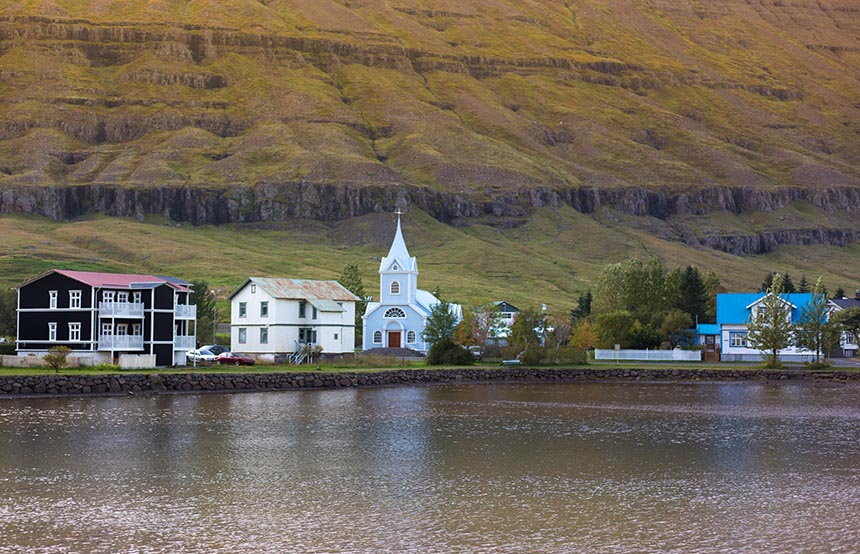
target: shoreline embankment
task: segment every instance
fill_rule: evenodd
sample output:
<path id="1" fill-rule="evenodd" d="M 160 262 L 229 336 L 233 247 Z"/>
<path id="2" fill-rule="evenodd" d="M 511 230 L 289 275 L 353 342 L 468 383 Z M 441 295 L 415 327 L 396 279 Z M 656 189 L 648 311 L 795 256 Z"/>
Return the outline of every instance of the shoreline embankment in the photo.
<path id="1" fill-rule="evenodd" d="M 723 381 L 742 382 L 847 382 L 860 383 L 860 372 L 832 370 L 814 371 L 799 369 L 768 370 L 764 369 L 629 368 L 545 368 L 509 367 L 493 369 L 466 368 L 434 369 L 406 369 L 359 372 L 309 372 L 211 373 L 198 372 L 182 373 L 131 373 L 79 374 L 29 374 L 0 376 L 0 398 L 68 396 L 103 396 L 284 391 L 445 383 L 489 383 L 644 382 L 716 382 Z"/>

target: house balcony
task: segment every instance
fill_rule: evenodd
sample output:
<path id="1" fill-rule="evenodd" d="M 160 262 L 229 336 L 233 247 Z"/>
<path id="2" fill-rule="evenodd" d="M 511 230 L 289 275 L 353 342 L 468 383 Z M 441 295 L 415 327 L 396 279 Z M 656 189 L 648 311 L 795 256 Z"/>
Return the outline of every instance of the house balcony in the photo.
<path id="1" fill-rule="evenodd" d="M 196 336 L 190 336 L 174 335 L 174 350 L 185 351 L 194 349 L 196 346 Z"/>
<path id="2" fill-rule="evenodd" d="M 176 319 L 196 319 L 196 305 L 192 305 L 176 304 L 174 312 Z"/>
<path id="3" fill-rule="evenodd" d="M 144 318 L 144 305 L 141 303 L 119 302 L 99 302 L 99 317 L 104 318 Z"/>
<path id="4" fill-rule="evenodd" d="M 99 335 L 98 350 L 120 350 L 127 351 L 144 349 L 144 342 L 143 335 Z"/>

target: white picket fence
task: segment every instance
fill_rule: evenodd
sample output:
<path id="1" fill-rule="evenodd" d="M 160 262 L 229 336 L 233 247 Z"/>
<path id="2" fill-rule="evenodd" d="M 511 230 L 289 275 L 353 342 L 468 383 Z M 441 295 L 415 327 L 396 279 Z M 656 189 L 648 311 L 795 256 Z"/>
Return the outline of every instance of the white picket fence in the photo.
<path id="1" fill-rule="evenodd" d="M 121 370 L 140 369 L 148 369 L 155 368 L 156 360 L 155 354 L 124 354 L 119 356 L 119 366 Z"/>
<path id="2" fill-rule="evenodd" d="M 643 350 L 627 349 L 618 350 L 608 349 L 595 349 L 595 360 L 614 361 L 701 361 L 702 357 L 702 352 L 698 350 L 683 350 L 679 349 L 669 350 L 651 350 L 647 349 Z"/>

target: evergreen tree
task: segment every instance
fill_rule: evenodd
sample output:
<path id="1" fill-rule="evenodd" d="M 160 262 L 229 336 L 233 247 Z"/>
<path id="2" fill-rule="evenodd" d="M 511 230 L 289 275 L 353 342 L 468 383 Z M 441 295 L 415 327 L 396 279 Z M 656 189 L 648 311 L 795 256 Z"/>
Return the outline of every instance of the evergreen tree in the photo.
<path id="1" fill-rule="evenodd" d="M 571 310 L 570 317 L 571 322 L 575 323 L 580 320 L 587 317 L 591 314 L 592 294 L 590 289 L 586 293 L 580 294 L 577 300 L 577 307 Z"/>
<path id="2" fill-rule="evenodd" d="M 424 330 L 422 334 L 424 339 L 432 345 L 440 341 L 445 340 L 453 342 L 454 331 L 458 322 L 454 313 L 452 312 L 450 303 L 445 301 L 441 301 L 432 308 L 427 320 Z"/>
<path id="3" fill-rule="evenodd" d="M 363 344 L 363 321 L 362 317 L 366 311 L 368 301 L 366 292 L 364 288 L 357 264 L 353 263 L 348 263 L 344 267 L 338 281 L 343 286 L 358 298 L 355 305 L 355 344 L 359 345 Z"/>
<path id="4" fill-rule="evenodd" d="M 807 293 L 811 292 L 811 288 L 809 283 L 804 273 L 798 284 L 797 291 L 800 293 Z"/>
<path id="5" fill-rule="evenodd" d="M 781 366 L 779 359 L 779 351 L 790 346 L 794 338 L 793 326 L 791 322 L 791 308 L 788 302 L 783 298 L 782 278 L 779 274 L 773 276 L 771 288 L 767 290 L 764 298 L 760 301 L 756 310 L 748 323 L 748 333 L 747 338 L 752 347 L 761 351 L 767 367 L 776 368 Z"/>
<path id="6" fill-rule="evenodd" d="M 17 324 L 17 292 L 13 289 L 11 290 L 0 290 L 0 336 L 4 336 L 15 337 Z"/>
<path id="7" fill-rule="evenodd" d="M 215 296 L 210 290 L 207 281 L 197 280 L 199 281 L 192 281 L 192 292 L 189 299 L 189 303 L 197 306 L 197 321 L 196 334 L 198 342 L 209 344 L 215 344 L 215 338 L 213 335 L 213 319 L 215 316 Z"/>
<path id="8" fill-rule="evenodd" d="M 783 277 L 783 292 L 787 294 L 791 294 L 798 292 L 789 274 L 786 272 Z"/>
<path id="9" fill-rule="evenodd" d="M 759 292 L 766 292 L 772 288 L 774 279 L 778 276 L 780 276 L 782 284 L 782 293 L 793 293 L 797 292 L 789 273 L 781 274 L 775 271 L 768 274 L 763 282 Z"/>
<path id="10" fill-rule="evenodd" d="M 835 292 L 833 298 L 840 299 L 845 297 L 846 295 L 845 291 L 842 287 L 838 287 Z"/>
<path id="11" fill-rule="evenodd" d="M 699 321 L 704 322 L 706 318 L 709 297 L 707 288 L 697 268 L 692 266 L 687 266 L 681 275 L 676 301 L 674 307 L 685 313 L 689 314 L 693 321 Z"/>
<path id="12" fill-rule="evenodd" d="M 819 277 L 813 289 L 811 302 L 803 307 L 796 334 L 795 341 L 798 347 L 815 352 L 815 362 L 820 364 L 821 354 L 834 349 L 838 346 L 839 334 L 838 325 L 828 321 L 828 309 L 826 295 L 822 292 L 821 278 Z"/>

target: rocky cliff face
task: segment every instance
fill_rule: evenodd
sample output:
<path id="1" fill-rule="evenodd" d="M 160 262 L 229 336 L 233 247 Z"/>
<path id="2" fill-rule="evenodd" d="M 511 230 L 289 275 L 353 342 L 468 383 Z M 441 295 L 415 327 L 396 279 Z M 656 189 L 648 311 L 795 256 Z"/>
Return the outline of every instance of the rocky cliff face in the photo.
<path id="1" fill-rule="evenodd" d="M 411 203 L 447 223 L 482 218 L 500 225 L 515 225 L 537 206 L 569 205 L 586 214 L 607 206 L 624 214 L 665 219 L 677 215 L 770 211 L 804 200 L 826 213 L 856 211 L 860 185 L 860 10 L 849 0 L 774 3 L 728 0 L 721 2 L 630 0 L 510 3 L 497 0 L 419 3 L 413 1 L 280 3 L 249 0 L 183 4 L 164 0 L 66 3 L 42 0 L 0 8 L 0 212 L 43 214 L 59 221 L 95 211 L 115 215 L 164 214 L 172 220 L 202 224 L 293 218 L 334 220 Z M 749 253 L 806 240 L 833 244 L 854 239 L 856 228 L 802 231 L 787 229 L 766 236 L 722 233 L 687 239 L 732 253 Z"/>

